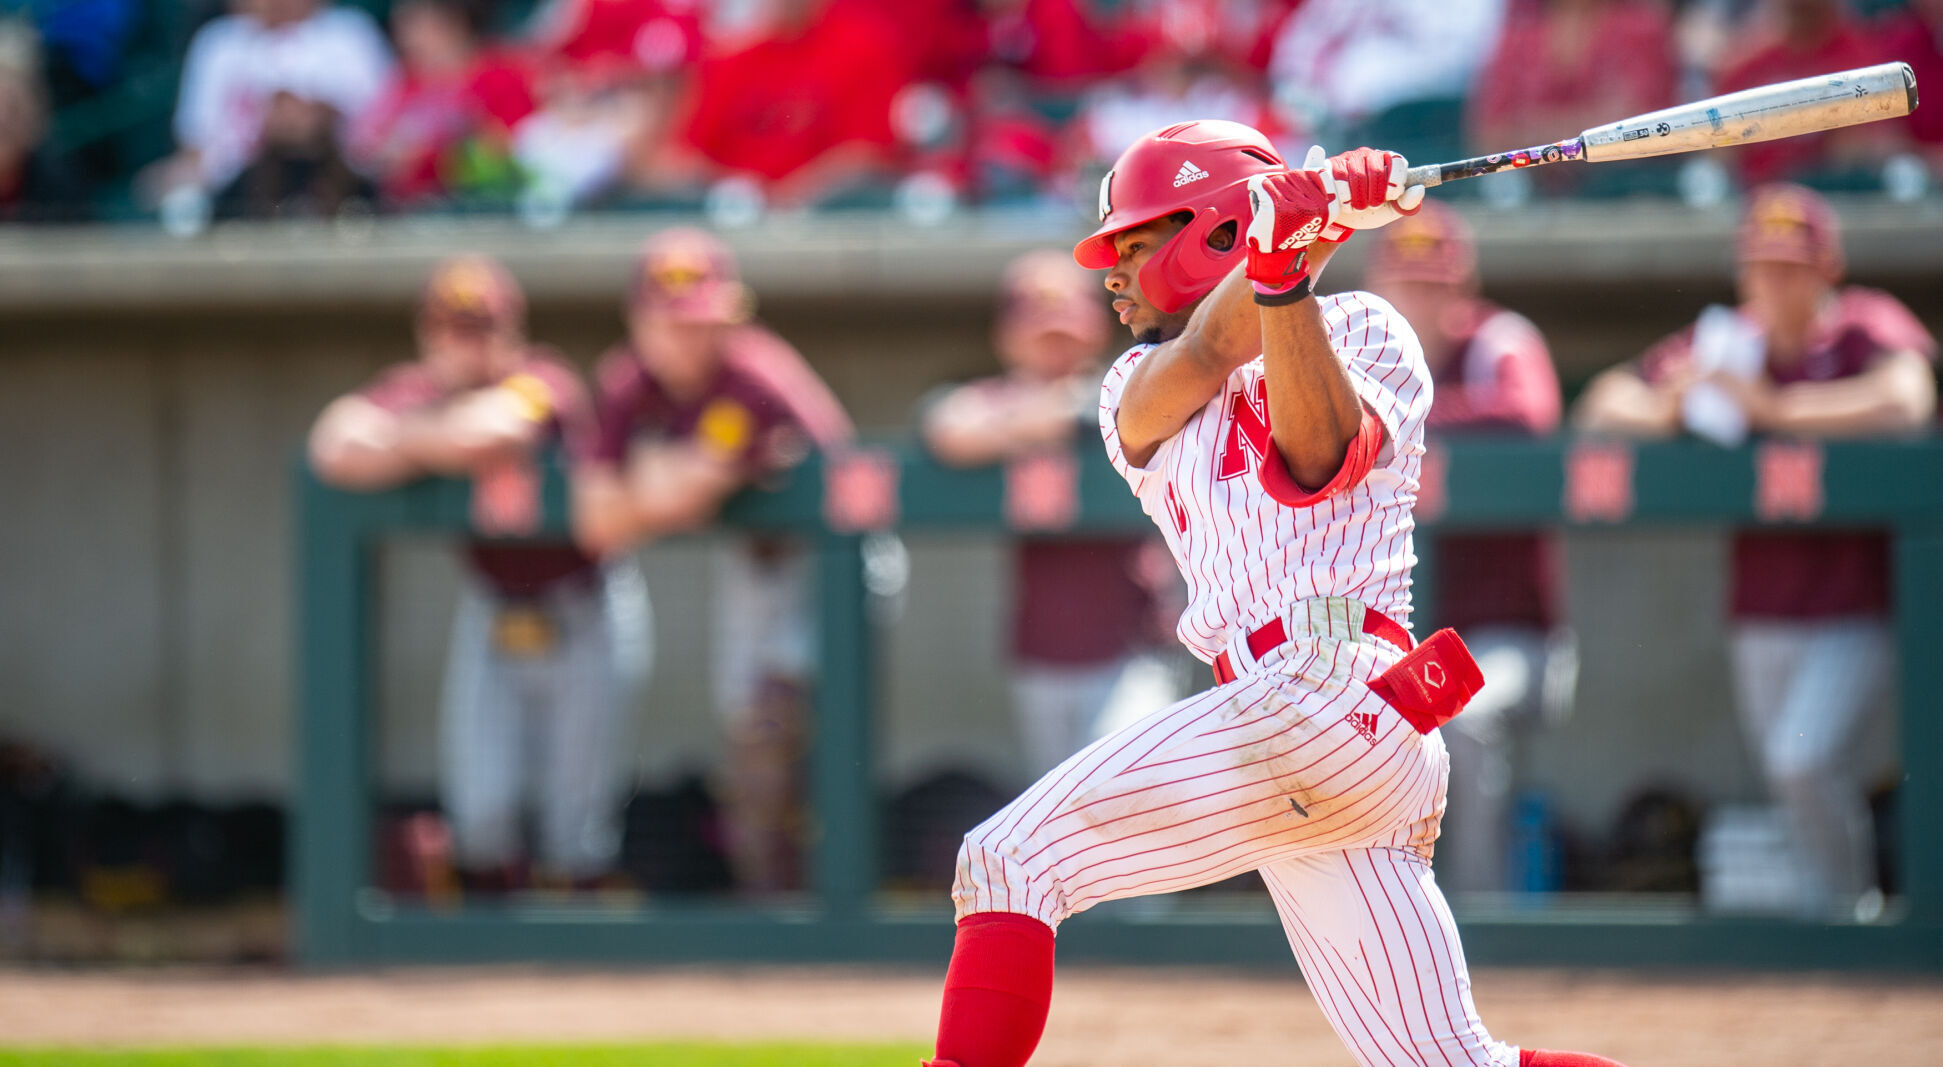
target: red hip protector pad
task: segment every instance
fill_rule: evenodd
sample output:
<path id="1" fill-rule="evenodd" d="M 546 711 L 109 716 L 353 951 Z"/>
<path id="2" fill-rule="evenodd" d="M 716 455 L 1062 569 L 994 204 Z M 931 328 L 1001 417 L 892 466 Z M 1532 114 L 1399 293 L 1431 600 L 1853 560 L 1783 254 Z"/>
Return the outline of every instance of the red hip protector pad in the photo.
<path id="1" fill-rule="evenodd" d="M 1420 733 L 1426 734 L 1456 717 L 1484 684 L 1480 669 L 1457 632 L 1445 627 L 1423 641 L 1390 668 L 1367 683 L 1370 689 L 1395 709 Z"/>

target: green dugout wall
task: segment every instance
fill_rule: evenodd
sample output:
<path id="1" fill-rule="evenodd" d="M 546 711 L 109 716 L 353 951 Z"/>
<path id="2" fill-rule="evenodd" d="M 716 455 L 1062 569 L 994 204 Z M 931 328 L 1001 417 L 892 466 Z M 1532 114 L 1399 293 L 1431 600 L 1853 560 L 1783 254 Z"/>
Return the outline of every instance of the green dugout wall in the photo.
<path id="1" fill-rule="evenodd" d="M 390 535 L 465 531 L 470 491 L 464 483 L 434 480 L 379 495 L 335 492 L 297 467 L 298 788 L 293 803 L 292 886 L 298 957 L 312 965 L 403 962 L 945 961 L 952 936 L 948 901 L 915 908 L 878 896 L 873 743 L 873 643 L 863 582 L 862 527 L 1000 532 L 1023 525 L 1066 531 L 1148 530 L 1148 521 L 1096 448 L 1026 478 L 1005 470 L 951 471 L 900 445 L 805 467 L 777 492 L 739 497 L 724 520 L 734 526 L 794 531 L 811 539 L 818 559 L 822 644 L 812 763 L 812 891 L 802 904 L 651 904 L 624 909 L 511 902 L 441 912 L 373 888 L 372 607 L 375 546 Z M 1612 907 L 1550 897 L 1488 915 L 1459 916 L 1472 962 L 1668 966 L 1840 967 L 1943 971 L 1943 693 L 1932 678 L 1943 630 L 1943 442 L 1766 444 L 1728 451 L 1689 441 L 1636 445 L 1579 441 L 1472 441 L 1437 448 L 1426 462 L 1425 529 L 1532 525 L 1735 524 L 1887 526 L 1893 531 L 1901 682 L 1900 894 L 1880 924 L 1828 925 L 1705 916 L 1688 907 Z M 1062 959 L 1246 964 L 1289 960 L 1281 930 L 1265 901 L 1260 908 L 1102 908 L 1062 927 Z M 1416 590 L 1421 618 L 1433 619 L 1431 539 L 1420 537 Z M 1077 510 L 1038 507 L 1046 477 L 1074 481 Z M 546 483 L 547 530 L 565 528 L 565 482 L 555 474 Z"/>

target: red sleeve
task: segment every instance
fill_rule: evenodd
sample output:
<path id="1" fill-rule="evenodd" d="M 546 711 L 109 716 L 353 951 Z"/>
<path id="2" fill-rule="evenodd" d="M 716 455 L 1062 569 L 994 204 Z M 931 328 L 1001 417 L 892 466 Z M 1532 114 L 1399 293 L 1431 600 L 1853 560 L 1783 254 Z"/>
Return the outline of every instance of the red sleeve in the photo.
<path id="1" fill-rule="evenodd" d="M 1352 439 L 1338 472 L 1327 485 L 1313 491 L 1304 488 L 1294 479 L 1279 448 L 1270 443 L 1258 468 L 1258 478 L 1264 490 L 1277 501 L 1287 506 L 1299 508 L 1311 507 L 1359 485 L 1370 473 L 1382 448 L 1385 434 L 1382 423 L 1365 404 L 1356 437 Z"/>
<path id="2" fill-rule="evenodd" d="M 1535 328 L 1520 320 L 1507 320 L 1502 314 L 1491 321 L 1474 342 L 1467 359 L 1482 360 L 1492 369 L 1487 383 L 1461 382 L 1438 386 L 1426 423 L 1431 428 L 1470 430 L 1502 429 L 1540 435 L 1555 431 L 1560 423 L 1562 403 L 1559 386 L 1548 348 Z"/>

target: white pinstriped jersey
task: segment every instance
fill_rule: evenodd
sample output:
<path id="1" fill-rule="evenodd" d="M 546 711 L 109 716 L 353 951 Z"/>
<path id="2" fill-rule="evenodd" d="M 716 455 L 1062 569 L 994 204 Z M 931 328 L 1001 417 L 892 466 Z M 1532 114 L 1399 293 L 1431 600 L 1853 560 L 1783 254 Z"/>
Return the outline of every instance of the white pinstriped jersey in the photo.
<path id="1" fill-rule="evenodd" d="M 1261 487 L 1257 472 L 1270 438 L 1264 366 L 1260 357 L 1231 373 L 1223 392 L 1161 446 L 1144 469 L 1127 464 L 1116 427 L 1121 394 L 1134 364 L 1155 346 L 1135 346 L 1114 363 L 1103 381 L 1100 420 L 1108 456 L 1162 532 L 1189 587 L 1189 603 L 1176 629 L 1180 639 L 1198 658 L 1211 663 L 1237 637 L 1285 613 L 1297 600 L 1333 596 L 1354 598 L 1407 627 L 1411 610 L 1412 533 L 1425 421 L 1432 399 L 1431 377 L 1414 331 L 1389 304 L 1367 292 L 1346 292 L 1318 300 L 1332 345 L 1347 367 L 1364 403 L 1384 425 L 1385 443 L 1374 468 L 1361 484 L 1309 508 L 1296 508 L 1278 502 Z"/>
<path id="2" fill-rule="evenodd" d="M 1255 869 L 1266 883 L 1313 995 L 1360 1067 L 1516 1067 L 1520 1050 L 1492 1038 L 1478 1016 L 1457 930 L 1430 871 L 1431 848 L 1445 804 L 1448 758 L 1440 732 L 1418 733 L 1366 682 L 1398 663 L 1401 648 L 1370 636 L 1341 598 L 1354 598 L 1401 622 L 1409 618 L 1412 516 L 1432 383 L 1414 334 L 1387 303 L 1353 292 L 1320 301 L 1332 344 L 1387 436 L 1376 466 L 1362 483 L 1310 508 L 1284 505 L 1261 488 L 1257 471 L 1271 448 L 1262 360 L 1233 372 L 1223 392 L 1161 446 L 1146 469 L 1128 468 L 1117 435 L 1118 405 L 1131 367 L 1151 349 L 1136 347 L 1116 362 L 1103 385 L 1102 426 L 1108 453 L 1162 530 L 1190 586 L 1191 600 L 1178 634 L 1203 659 L 1212 660 L 1247 629 L 1283 616 L 1294 634 L 1269 661 L 1243 659 L 1234 678 L 1136 721 L 1080 750 L 965 837 L 952 892 L 958 916 L 998 911 L 1030 915 L 1052 927 L 1102 902 L 1191 889 Z"/>

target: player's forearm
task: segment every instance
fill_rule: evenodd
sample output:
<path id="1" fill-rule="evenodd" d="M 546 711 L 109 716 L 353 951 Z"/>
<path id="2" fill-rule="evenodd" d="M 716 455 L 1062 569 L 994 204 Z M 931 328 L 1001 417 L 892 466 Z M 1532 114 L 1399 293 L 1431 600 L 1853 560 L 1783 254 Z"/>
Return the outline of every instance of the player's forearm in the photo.
<path id="1" fill-rule="evenodd" d="M 1832 437 L 1904 434 L 1925 427 L 1935 415 L 1935 389 L 1927 366 L 1918 357 L 1910 356 L 1879 367 L 1861 376 L 1837 381 L 1795 384 L 1777 389 L 1773 407 L 1756 428 L 1762 431 Z"/>
<path id="2" fill-rule="evenodd" d="M 689 446 L 678 445 L 642 452 L 632 460 L 626 481 L 630 517 L 637 536 L 651 537 L 699 529 L 713 520 L 728 497 L 740 486 L 740 480 L 732 466 Z"/>
<path id="3" fill-rule="evenodd" d="M 977 467 L 997 463 L 1007 457 L 1011 445 L 987 427 L 973 428 L 955 425 L 936 425 L 926 427 L 923 437 L 927 449 L 939 462 L 952 467 Z"/>
<path id="4" fill-rule="evenodd" d="M 999 463 L 1022 451 L 1063 444 L 1071 440 L 1078 418 L 1078 409 L 1070 404 L 1061 407 L 1051 403 L 1026 403 L 1007 408 L 979 403 L 954 404 L 954 399 L 946 399 L 926 422 L 923 433 L 926 448 L 941 462 L 954 467 L 973 467 Z"/>
<path id="5" fill-rule="evenodd" d="M 1296 483 L 1308 489 L 1328 485 L 1340 469 L 1361 424 L 1361 403 L 1348 372 L 1334 350 L 1317 301 L 1306 298 L 1292 305 L 1262 308 L 1259 315 L 1264 336 L 1265 374 L 1272 438 Z"/>
<path id="6" fill-rule="evenodd" d="M 426 474 L 425 470 L 412 460 L 396 451 L 348 441 L 313 442 L 308 452 L 312 469 L 323 482 L 340 489 L 363 492 L 381 491 L 408 483 Z"/>
<path id="7" fill-rule="evenodd" d="M 352 396 L 333 403 L 319 418 L 306 445 L 311 468 L 324 483 L 351 491 L 378 491 L 399 486 L 422 476 L 427 471 L 398 447 L 398 418 Z"/>
<path id="8" fill-rule="evenodd" d="M 1194 313 L 1181 335 L 1155 349 L 1134 366 L 1117 412 L 1117 429 L 1127 461 L 1143 468 L 1162 444 L 1179 430 L 1221 392 L 1230 374 L 1262 352 L 1260 325 L 1251 284 L 1239 270 L 1226 277 Z"/>
<path id="9" fill-rule="evenodd" d="M 1655 389 L 1629 372 L 1609 371 L 1595 379 L 1588 388 L 1575 413 L 1574 423 L 1579 430 L 1591 433 L 1606 433 L 1637 437 L 1664 437 L 1674 435 L 1680 429 L 1680 412 L 1677 396 L 1669 392 Z"/>
<path id="10" fill-rule="evenodd" d="M 425 473 L 458 476 L 470 471 L 475 464 L 485 458 L 485 450 L 478 441 L 461 441 L 446 433 L 442 420 L 433 415 L 403 420 L 396 442 L 396 451 L 400 457 Z"/>
<path id="11" fill-rule="evenodd" d="M 400 421 L 398 448 L 427 471 L 453 476 L 465 476 L 485 464 L 494 463 L 528 453 L 538 444 L 546 426 L 544 420 L 494 409 L 486 401 L 499 401 L 500 395 L 492 394 L 437 411 L 403 417 Z"/>
<path id="12" fill-rule="evenodd" d="M 604 558 L 619 554 L 631 547 L 640 539 L 641 531 L 637 528 L 625 488 L 616 472 L 606 467 L 596 467 L 575 472 L 572 485 L 572 524 L 575 540 L 584 550 L 597 557 Z"/>

